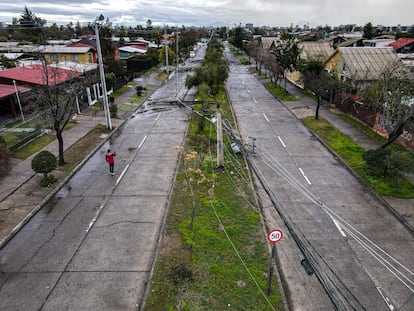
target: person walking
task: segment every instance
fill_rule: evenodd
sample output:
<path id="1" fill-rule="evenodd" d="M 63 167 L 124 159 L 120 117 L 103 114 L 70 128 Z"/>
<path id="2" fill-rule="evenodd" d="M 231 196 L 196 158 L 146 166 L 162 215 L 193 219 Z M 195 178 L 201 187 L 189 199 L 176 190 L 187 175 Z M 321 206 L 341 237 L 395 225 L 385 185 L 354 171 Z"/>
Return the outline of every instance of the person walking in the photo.
<path id="1" fill-rule="evenodd" d="M 107 162 L 109 165 L 110 175 L 114 175 L 114 165 L 115 161 L 114 158 L 116 155 L 116 151 L 111 151 L 111 149 L 108 149 L 105 157 Z"/>

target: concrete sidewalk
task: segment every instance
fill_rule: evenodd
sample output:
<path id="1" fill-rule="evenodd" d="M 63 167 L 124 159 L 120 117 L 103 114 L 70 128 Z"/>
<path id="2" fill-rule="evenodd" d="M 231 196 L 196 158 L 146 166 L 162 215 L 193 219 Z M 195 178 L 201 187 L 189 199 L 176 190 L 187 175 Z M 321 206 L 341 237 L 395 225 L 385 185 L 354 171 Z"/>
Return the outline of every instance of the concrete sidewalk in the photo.
<path id="1" fill-rule="evenodd" d="M 348 136 L 356 143 L 366 150 L 375 149 L 380 146 L 381 143 L 371 138 L 357 128 L 346 122 L 327 104 L 321 104 L 319 111 L 319 115 L 325 119 L 341 132 Z M 375 193 L 374 194 L 388 209 L 392 213 L 409 228 L 409 229 L 413 234 L 414 224 L 414 199 L 401 199 L 390 197 L 381 196 Z M 282 103 L 299 119 L 307 115 L 314 116 L 317 104 L 316 101 L 304 94 L 299 87 L 288 81 L 286 84 L 288 92 L 300 100 L 292 102 L 283 101 Z M 406 176 L 414 184 L 414 175 L 412 174 Z M 352 172 L 356 178 L 360 179 L 358 175 L 352 171 Z M 280 86 L 284 87 L 284 81 L 282 81 Z M 270 80 L 260 80 L 264 83 Z"/>
<path id="2" fill-rule="evenodd" d="M 24 160 L 12 158 L 11 163 L 12 168 L 9 174 L 0 180 L 0 249 L 22 227 L 27 220 L 41 208 L 41 206 L 55 194 L 77 170 L 70 172 L 54 170 L 53 175 L 58 179 L 58 183 L 50 187 L 43 188 L 39 186 L 39 182 L 42 177 L 34 172 L 31 167 L 31 162 L 36 153 Z M 74 116 L 73 121 L 78 124 L 74 127 L 63 132 L 64 150 L 66 150 L 99 124 L 106 125 L 106 118 L 103 110 L 97 110 L 91 106 L 82 110 L 80 114 Z M 124 113 L 120 111 L 118 115 L 124 119 L 112 118 L 111 120 L 113 131 L 107 136 L 96 142 L 96 147 L 108 139 L 117 128 L 121 126 L 130 113 Z M 128 104 L 129 100 L 135 93 L 135 87 L 140 82 L 136 82 L 125 92 L 115 100 L 115 104 L 119 107 L 123 104 Z M 144 78 L 145 86 L 149 89 L 148 94 L 153 89 L 157 88 L 162 82 L 155 79 L 161 70 L 157 71 Z M 57 156 L 58 154 L 58 141 L 55 140 L 41 150 L 47 150 Z"/>

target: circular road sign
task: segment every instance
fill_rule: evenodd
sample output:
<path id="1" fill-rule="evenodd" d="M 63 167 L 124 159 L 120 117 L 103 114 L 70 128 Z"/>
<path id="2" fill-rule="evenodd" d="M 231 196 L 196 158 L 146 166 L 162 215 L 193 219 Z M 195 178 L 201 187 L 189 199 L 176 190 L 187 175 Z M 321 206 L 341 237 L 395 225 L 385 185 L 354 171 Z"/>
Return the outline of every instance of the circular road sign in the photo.
<path id="1" fill-rule="evenodd" d="M 282 239 L 283 235 L 282 231 L 277 229 L 275 230 L 273 230 L 268 233 L 268 240 L 273 243 L 279 242 Z"/>

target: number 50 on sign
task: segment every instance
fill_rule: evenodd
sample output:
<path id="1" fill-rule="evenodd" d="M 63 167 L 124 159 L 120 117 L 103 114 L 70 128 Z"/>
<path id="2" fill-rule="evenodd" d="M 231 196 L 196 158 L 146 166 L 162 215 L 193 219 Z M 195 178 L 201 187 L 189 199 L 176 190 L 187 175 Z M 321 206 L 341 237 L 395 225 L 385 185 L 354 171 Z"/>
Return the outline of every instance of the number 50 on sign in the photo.
<path id="1" fill-rule="evenodd" d="M 275 243 L 280 241 L 282 239 L 283 235 L 282 231 L 280 230 L 273 230 L 268 233 L 268 238 L 269 242 Z"/>

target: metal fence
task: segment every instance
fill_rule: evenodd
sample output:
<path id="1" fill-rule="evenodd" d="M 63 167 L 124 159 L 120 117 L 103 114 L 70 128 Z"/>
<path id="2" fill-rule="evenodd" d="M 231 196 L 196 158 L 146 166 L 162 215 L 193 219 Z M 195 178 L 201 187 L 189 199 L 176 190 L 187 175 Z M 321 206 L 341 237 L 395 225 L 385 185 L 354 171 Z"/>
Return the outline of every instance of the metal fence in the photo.
<path id="1" fill-rule="evenodd" d="M 6 125 L 0 128 L 0 136 L 2 136 L 7 146 L 10 151 L 14 151 L 20 148 L 27 143 L 33 139 L 39 136 L 49 132 L 52 127 L 50 120 L 45 112 L 31 115 L 23 122 L 20 120 L 16 121 L 12 121 Z"/>

